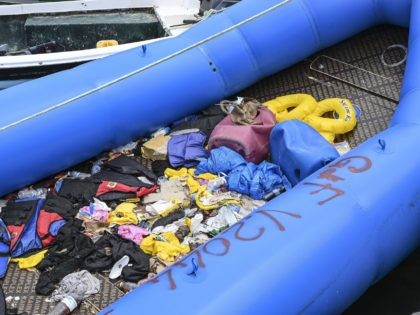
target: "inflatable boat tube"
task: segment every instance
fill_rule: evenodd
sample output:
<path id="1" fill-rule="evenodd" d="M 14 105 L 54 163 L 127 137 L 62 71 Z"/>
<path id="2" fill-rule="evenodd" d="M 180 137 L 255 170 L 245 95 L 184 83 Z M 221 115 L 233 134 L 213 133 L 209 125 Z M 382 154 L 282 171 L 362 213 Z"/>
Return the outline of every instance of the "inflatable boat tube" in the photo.
<path id="1" fill-rule="evenodd" d="M 141 47 L 5 90 L 0 93 L 0 139 L 1 147 L 0 196 L 88 158 L 105 149 L 117 146 L 167 124 L 171 121 L 224 99 L 262 78 L 283 69 L 320 50 L 379 23 L 390 23 L 410 27 L 409 52 L 399 107 L 388 129 L 382 132 L 306 179 L 172 266 L 146 284 L 128 294 L 100 312 L 104 315 L 151 313 L 160 314 L 337 314 L 344 310 L 370 286 L 392 269 L 418 245 L 420 240 L 419 189 L 420 151 L 415 148 L 420 130 L 420 88 L 420 1 L 402 0 L 285 0 L 245 0 L 223 12 L 199 23 L 179 37 Z"/>

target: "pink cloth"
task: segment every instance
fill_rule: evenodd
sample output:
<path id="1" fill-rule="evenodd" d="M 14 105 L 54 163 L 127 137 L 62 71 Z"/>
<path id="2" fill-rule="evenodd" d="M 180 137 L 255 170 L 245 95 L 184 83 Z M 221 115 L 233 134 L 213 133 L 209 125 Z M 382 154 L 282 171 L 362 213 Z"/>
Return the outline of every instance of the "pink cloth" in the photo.
<path id="1" fill-rule="evenodd" d="M 85 217 L 92 220 L 103 222 L 107 222 L 109 215 L 109 211 L 100 209 L 96 209 L 91 205 L 92 206 L 88 206 L 82 207 L 79 211 L 79 215 L 82 219 Z"/>
<path id="2" fill-rule="evenodd" d="M 144 236 L 151 234 L 146 229 L 133 225 L 120 225 L 118 229 L 118 233 L 121 237 L 134 241 L 138 246 L 142 241 Z"/>
<path id="3" fill-rule="evenodd" d="M 92 219 L 97 221 L 106 222 L 107 222 L 109 216 L 109 212 L 105 210 L 94 210 L 94 212 L 92 216 Z"/>

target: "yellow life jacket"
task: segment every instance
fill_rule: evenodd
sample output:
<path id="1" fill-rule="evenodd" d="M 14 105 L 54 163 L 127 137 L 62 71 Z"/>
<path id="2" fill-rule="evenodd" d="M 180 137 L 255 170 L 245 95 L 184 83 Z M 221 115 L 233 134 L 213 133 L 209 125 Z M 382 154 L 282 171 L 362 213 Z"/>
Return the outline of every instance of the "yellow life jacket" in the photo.
<path id="1" fill-rule="evenodd" d="M 306 117 L 304 120 L 306 122 L 315 129 L 321 132 L 327 132 L 335 134 L 342 134 L 351 131 L 355 126 L 357 122 L 356 117 L 356 113 L 351 103 L 348 99 L 338 98 L 330 98 L 318 102 L 318 105 L 312 114 Z M 326 118 L 321 116 L 328 112 L 334 112 L 337 114 L 338 118 Z"/>
<path id="2" fill-rule="evenodd" d="M 355 110 L 351 103 L 348 99 L 338 98 L 330 98 L 317 102 L 310 94 L 290 94 L 292 95 L 281 96 L 264 103 L 275 115 L 277 122 L 293 119 L 297 119 L 305 122 L 319 132 L 328 142 L 333 143 L 336 134 L 343 134 L 353 129 L 357 122 Z M 328 112 L 335 112 L 338 117 L 336 118 L 321 117 Z"/>
<path id="3" fill-rule="evenodd" d="M 291 94 L 289 95 L 281 96 L 269 101 L 265 102 L 264 105 L 268 107 L 275 115 L 277 122 L 281 122 L 287 120 L 295 119 L 302 120 L 313 112 L 317 106 L 317 102 L 315 98 L 308 94 Z"/>

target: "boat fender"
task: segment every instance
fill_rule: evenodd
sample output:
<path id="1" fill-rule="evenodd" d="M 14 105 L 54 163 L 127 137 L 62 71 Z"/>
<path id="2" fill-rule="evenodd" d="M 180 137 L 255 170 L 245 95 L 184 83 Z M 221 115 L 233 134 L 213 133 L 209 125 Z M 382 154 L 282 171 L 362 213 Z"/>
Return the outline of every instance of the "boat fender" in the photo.
<path id="1" fill-rule="evenodd" d="M 308 94 L 291 94 L 289 95 L 281 96 L 269 101 L 265 102 L 264 105 L 266 106 L 275 114 L 277 122 L 282 122 L 288 120 L 294 119 L 303 120 L 307 116 L 313 113 L 313 112 L 317 106 L 317 102 L 315 98 Z"/>
<path id="2" fill-rule="evenodd" d="M 312 114 L 305 117 L 304 121 L 317 130 L 322 134 L 326 133 L 335 134 L 343 134 L 352 130 L 355 126 L 357 122 L 355 110 L 351 103 L 348 99 L 340 98 L 329 98 L 319 102 Z M 336 112 L 336 118 L 321 117 L 328 112 Z"/>

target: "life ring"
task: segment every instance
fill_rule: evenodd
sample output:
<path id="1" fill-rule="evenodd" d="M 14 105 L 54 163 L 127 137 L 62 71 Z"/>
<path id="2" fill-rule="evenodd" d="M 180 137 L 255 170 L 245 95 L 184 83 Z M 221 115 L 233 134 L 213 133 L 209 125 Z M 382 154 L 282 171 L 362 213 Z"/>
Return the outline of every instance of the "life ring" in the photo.
<path id="1" fill-rule="evenodd" d="M 351 103 L 348 99 L 338 98 L 330 98 L 318 102 L 318 105 L 314 111 L 303 120 L 317 130 L 321 132 L 326 132 L 334 134 L 343 134 L 352 130 L 355 126 L 357 122 L 355 110 Z M 324 114 L 330 112 L 335 112 L 338 117 L 336 118 L 328 118 L 322 117 Z"/>
<path id="2" fill-rule="evenodd" d="M 287 120 L 295 119 L 302 120 L 307 116 L 313 113 L 316 108 L 318 103 L 315 98 L 308 94 L 289 94 L 291 95 L 281 96 L 269 101 L 265 102 L 264 105 L 268 107 L 275 115 L 277 122 L 281 122 Z"/>

